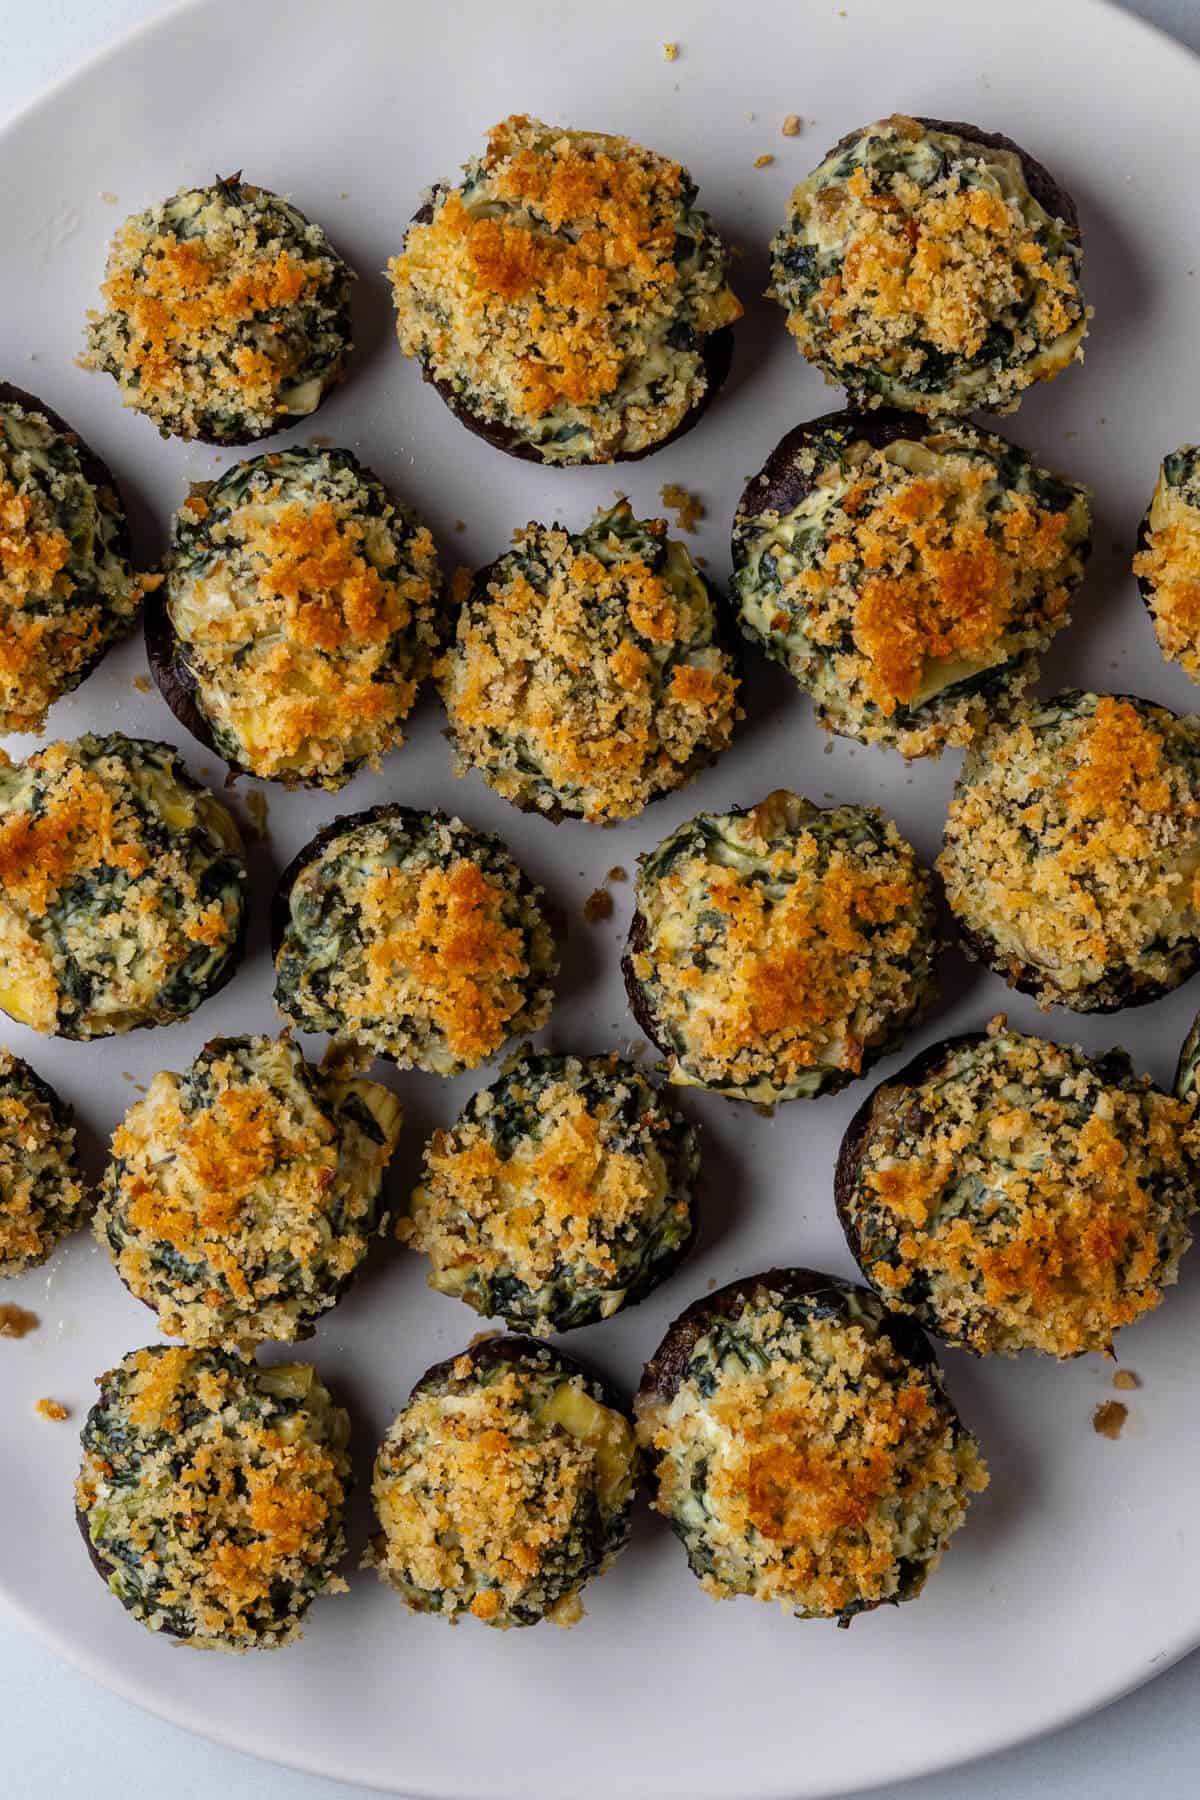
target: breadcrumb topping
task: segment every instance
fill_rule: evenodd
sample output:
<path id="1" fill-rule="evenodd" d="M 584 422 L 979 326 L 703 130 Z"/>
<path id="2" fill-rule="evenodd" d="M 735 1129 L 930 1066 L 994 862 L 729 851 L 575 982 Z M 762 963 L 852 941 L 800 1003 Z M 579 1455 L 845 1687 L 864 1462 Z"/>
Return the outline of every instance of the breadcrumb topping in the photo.
<path id="1" fill-rule="evenodd" d="M 1186 445 L 1163 461 L 1146 522 L 1148 529 L 1144 548 L 1134 557 L 1133 570 L 1146 594 L 1161 652 L 1169 660 L 1177 662 L 1193 680 L 1200 682 L 1200 448 Z"/>
<path id="2" fill-rule="evenodd" d="M 460 612 L 456 642 L 437 667 L 461 773 L 476 766 L 497 791 L 522 806 L 604 822 L 635 816 L 652 799 L 683 784 L 698 766 L 728 747 L 738 713 L 732 661 L 717 642 L 713 599 L 680 542 L 666 538 L 666 521 L 635 521 L 627 501 L 620 503 L 578 535 L 532 523 L 516 535 L 514 548 L 489 571 L 485 589 L 477 585 Z"/>
<path id="3" fill-rule="evenodd" d="M 1069 600 L 1082 577 L 1090 536 L 1090 508 L 1084 491 L 1050 476 L 1002 440 L 958 424 L 925 431 L 915 419 L 913 434 L 876 449 L 847 431 L 833 433 L 798 457 L 809 487 L 790 513 L 740 511 L 735 526 L 736 587 L 745 624 L 815 697 L 819 722 L 865 741 L 891 744 L 907 756 L 939 753 L 947 745 L 967 744 L 995 710 L 997 699 L 1015 696 L 1037 672 L 1036 657 L 1066 623 Z M 979 677 L 994 670 L 996 679 L 982 687 Z"/>
<path id="4" fill-rule="evenodd" d="M 239 463 L 209 489 L 195 491 L 175 517 L 168 578 L 169 613 L 205 716 L 230 757 L 260 777 L 339 788 L 364 761 L 377 768 L 382 754 L 404 742 L 401 725 L 430 666 L 438 635 L 436 609 L 442 583 L 431 534 L 345 451 L 291 450 Z"/>
<path id="5" fill-rule="evenodd" d="M 587 1059 L 546 1055 L 525 1047 L 494 1086 L 475 1096 L 451 1130 L 435 1132 L 426 1148 L 422 1175 L 395 1235 L 431 1259 L 430 1286 L 465 1300 L 484 1316 L 503 1315 L 511 1325 L 542 1335 L 609 1316 L 654 1285 L 658 1267 L 673 1261 L 692 1234 L 691 1195 L 699 1162 L 695 1131 L 663 1102 L 644 1075 L 615 1056 Z"/>
<path id="6" fill-rule="evenodd" d="M 668 1399 L 643 1392 L 637 1402 L 639 1440 L 654 1458 L 655 1508 L 671 1520 L 706 1591 L 718 1600 L 746 1594 L 803 1617 L 842 1617 L 917 1593 L 965 1517 L 969 1498 L 987 1485 L 986 1469 L 973 1438 L 960 1428 L 934 1371 L 906 1361 L 885 1334 L 865 1324 L 785 1308 L 766 1296 L 734 1321 L 720 1321 L 695 1344 L 680 1386 Z"/>
<path id="7" fill-rule="evenodd" d="M 41 1417 L 53 1422 L 63 1422 L 70 1416 L 69 1409 L 55 1399 L 48 1397 L 42 1397 L 35 1402 L 35 1412 Z"/>
<path id="8" fill-rule="evenodd" d="M 177 752 L 165 745 L 113 735 L 52 744 L 20 763 L 0 768 L 0 1005 L 15 1018 L 39 1031 L 86 1039 L 187 1016 L 235 954 L 242 924 L 244 861 L 238 830 L 228 811 L 188 777 Z"/>
<path id="9" fill-rule="evenodd" d="M 671 1046 L 670 1080 L 765 1102 L 819 1092 L 854 1078 L 907 1026 L 929 989 L 936 937 L 930 879 L 894 825 L 869 808 L 826 809 L 781 790 L 744 814 L 704 815 L 682 827 L 646 859 L 637 884 L 637 907 L 646 935 L 633 948 L 629 963 L 657 1026 Z"/>
<path id="10" fill-rule="evenodd" d="M 1110 1349 L 1115 1332 L 1158 1304 L 1189 1242 L 1200 1151 L 1190 1107 L 1155 1090 L 1148 1078 L 1137 1078 L 1121 1052 L 1094 1063 L 1081 1050 L 994 1027 L 983 1041 L 957 1045 L 927 1079 L 880 1104 L 846 1205 L 858 1233 L 863 1269 L 891 1308 L 912 1313 L 930 1328 L 978 1353 L 1014 1354 L 1029 1347 L 1061 1358 Z"/>
<path id="11" fill-rule="evenodd" d="M 949 811 L 944 846 L 937 863 L 951 907 L 967 929 L 989 942 L 1014 973 L 1037 980 L 1039 1002 L 1061 1001 L 1084 1010 L 1111 997 L 1121 980 L 1172 987 L 1189 971 L 1188 948 L 1200 932 L 1200 745 L 1194 725 L 1144 701 L 1067 691 L 1052 701 L 1023 703 L 1008 726 L 992 729 L 970 752 Z"/>
<path id="12" fill-rule="evenodd" d="M 185 190 L 125 221 L 112 239 L 102 290 L 105 310 L 89 312 L 83 367 L 105 370 L 117 380 L 126 406 L 147 414 L 166 435 L 242 443 L 271 432 L 283 421 L 314 412 L 327 388 L 338 379 L 350 346 L 348 300 L 352 274 L 323 233 L 287 201 L 233 177 L 208 188 Z"/>
<path id="13" fill-rule="evenodd" d="M 99 1381 L 101 1394 L 86 1423 L 76 1501 L 111 1591 L 143 1625 L 207 1648 L 235 1651 L 277 1647 L 295 1640 L 314 1595 L 346 1588 L 335 1572 L 346 1546 L 341 1520 L 350 1474 L 347 1414 L 336 1407 L 308 1364 L 259 1368 L 218 1352 L 161 1347 L 134 1351 Z"/>
<path id="14" fill-rule="evenodd" d="M 450 1374 L 420 1385 L 389 1431 L 376 1463 L 373 1492 L 381 1532 L 366 1558 L 415 1611 L 438 1611 L 454 1622 L 467 1613 L 500 1630 L 544 1619 L 568 1627 L 583 1614 L 577 1596 L 586 1579 L 606 1568 L 625 1541 L 635 1456 L 632 1428 L 622 1416 L 589 1395 L 583 1376 L 566 1373 L 551 1361 L 481 1367 L 466 1355 L 456 1360 Z"/>
<path id="15" fill-rule="evenodd" d="M 292 1042 L 263 1038 L 215 1039 L 184 1075 L 160 1072 L 115 1131 L 95 1222 L 96 1236 L 131 1291 L 157 1311 L 161 1330 L 192 1345 L 215 1345 L 244 1352 L 258 1342 L 311 1336 L 314 1319 L 333 1304 L 364 1258 L 378 1217 L 382 1177 L 399 1135 L 402 1113 L 392 1095 L 376 1082 L 334 1079 L 312 1069 Z"/>
<path id="16" fill-rule="evenodd" d="M 300 1029 L 335 1031 L 407 1065 L 449 1075 L 480 1064 L 519 1031 L 538 1029 L 549 1015 L 557 960 L 537 889 L 528 884 L 499 841 L 471 831 L 460 820 L 415 814 L 411 824 L 386 816 L 354 823 L 328 843 L 298 877 L 292 893 L 290 923 L 277 959 L 277 1004 Z"/>
<path id="17" fill-rule="evenodd" d="M 709 385 L 700 340 L 739 318 L 742 308 L 726 284 L 728 257 L 708 217 L 694 207 L 695 187 L 680 165 L 619 137 L 563 130 L 516 114 L 492 129 L 484 157 L 468 164 L 460 187 L 436 187 L 423 215 L 409 228 L 402 254 L 390 262 L 400 347 L 450 388 L 475 416 L 505 426 L 548 461 L 606 461 L 650 447 L 670 434 L 702 400 Z"/>
<path id="18" fill-rule="evenodd" d="M 101 653 L 130 627 L 142 600 L 142 591 L 123 552 L 124 514 L 112 488 L 97 488 L 84 472 L 73 435 L 58 433 L 45 416 L 12 403 L 0 403 L 0 732 L 41 731 L 49 706 L 80 683 Z"/>
<path id="19" fill-rule="evenodd" d="M 44 1262 L 63 1238 L 84 1223 L 91 1204 L 80 1179 L 75 1147 L 76 1135 L 69 1109 L 27 1065 L 0 1047 L 0 1278 L 18 1275 Z"/>
<path id="20" fill-rule="evenodd" d="M 924 412 L 1010 411 L 1031 382 L 1051 378 L 1081 355 L 1089 314 L 1079 288 L 1080 247 L 1077 229 L 1048 213 L 1029 191 L 1019 156 L 896 115 L 865 128 L 833 151 L 793 192 L 789 221 L 773 241 L 773 296 L 788 309 L 788 326 L 806 357 L 873 406 L 885 401 Z"/>

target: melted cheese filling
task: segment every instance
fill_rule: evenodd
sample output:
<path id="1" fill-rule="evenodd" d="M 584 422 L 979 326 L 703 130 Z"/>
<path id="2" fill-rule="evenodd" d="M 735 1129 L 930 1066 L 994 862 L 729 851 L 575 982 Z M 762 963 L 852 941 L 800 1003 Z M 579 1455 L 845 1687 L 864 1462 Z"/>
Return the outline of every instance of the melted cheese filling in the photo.
<path id="1" fill-rule="evenodd" d="M 742 1097 L 766 1102 L 818 1092 L 830 1073 L 851 1078 L 915 1010 L 928 986 L 934 935 L 929 879 L 894 826 L 854 807 L 829 813 L 782 791 L 746 814 L 701 819 L 697 844 L 679 855 L 659 849 L 638 883 L 638 906 L 648 928 L 645 944 L 632 958 L 633 970 L 676 1053 L 668 1075 L 671 1082 L 730 1089 Z M 675 836 L 683 842 L 694 827 L 685 825 Z"/>
<path id="2" fill-rule="evenodd" d="M 790 221 L 773 242 L 773 296 L 788 308 L 788 327 L 806 356 L 875 405 L 882 401 L 920 411 L 1012 410 L 1024 389 L 1080 359 L 1089 315 L 1079 288 L 1080 251 L 1076 234 L 1045 211 L 1029 192 L 1017 154 L 977 144 L 898 115 L 868 128 L 854 143 L 834 153 L 792 193 Z"/>
<path id="3" fill-rule="evenodd" d="M 520 534 L 482 596 L 473 596 L 460 615 L 456 644 L 439 665 L 439 678 L 456 746 L 460 773 L 478 766 L 495 790 L 522 805 L 561 808 L 598 823 L 634 816 L 653 798 L 682 784 L 699 760 L 728 747 L 737 711 L 731 661 L 714 641 L 716 622 L 709 593 L 681 544 L 662 541 L 666 522 L 639 523 L 624 502 L 579 536 L 531 524 Z"/>
<path id="4" fill-rule="evenodd" d="M 638 1397 L 638 1438 L 654 1458 L 655 1508 L 672 1521 L 706 1590 L 715 1598 L 749 1595 L 803 1616 L 829 1617 L 912 1596 L 938 1562 L 948 1540 L 964 1520 L 969 1496 L 987 1486 L 986 1469 L 971 1435 L 957 1431 L 950 1405 L 928 1372 L 905 1361 L 885 1338 L 856 1324 L 812 1316 L 800 1321 L 765 1303 L 693 1347 L 686 1376 L 672 1397 Z"/>
<path id="5" fill-rule="evenodd" d="M 546 1617 L 560 1625 L 572 1625 L 582 1614 L 577 1592 L 588 1577 L 604 1568 L 623 1540 L 622 1518 L 632 1493 L 635 1450 L 632 1429 L 619 1414 L 590 1397 L 580 1376 L 502 1366 L 482 1373 L 464 1356 L 455 1363 L 451 1384 L 415 1393 L 388 1434 L 377 1461 L 373 1492 L 381 1533 L 368 1558 L 416 1610 L 437 1610 L 452 1619 L 465 1611 L 500 1629 Z M 598 1528 L 600 1543 L 588 1542 Z"/>
<path id="6" fill-rule="evenodd" d="M 235 949 L 242 922 L 243 849 L 232 816 L 211 795 L 188 782 L 174 751 L 138 740 L 85 737 L 73 744 L 55 743 L 20 764 L 0 768 L 0 1007 L 35 1030 L 88 1038 L 182 1017 L 192 1011 Z"/>
<path id="7" fill-rule="evenodd" d="M 739 318 L 742 308 L 726 284 L 727 255 L 707 217 L 693 207 L 694 189 L 681 166 L 618 137 L 562 130 L 516 115 L 494 128 L 483 160 L 468 165 L 463 185 L 434 192 L 431 220 L 410 226 L 402 254 L 390 263 L 401 348 L 454 390 L 475 415 L 508 427 L 549 461 L 608 460 L 659 443 L 700 403 L 708 386 L 700 339 Z"/>
<path id="8" fill-rule="evenodd" d="M 1188 446 L 1165 461 L 1156 485 L 1148 517 L 1149 532 L 1145 548 L 1134 557 L 1133 572 L 1149 587 L 1149 603 L 1160 648 L 1166 659 L 1177 662 L 1193 680 L 1200 682 L 1200 453 Z"/>
<path id="9" fill-rule="evenodd" d="M 59 1114 L 19 1060 L 0 1047 L 0 1278 L 21 1274 L 45 1261 L 59 1242 L 83 1222 L 90 1203 L 78 1176 L 75 1152 L 75 1130 L 68 1118 Z"/>
<path id="10" fill-rule="evenodd" d="M 50 705 L 78 684 L 100 651 L 125 631 L 137 613 L 143 592 L 118 547 L 122 523 L 118 500 L 111 490 L 98 490 L 87 480 L 72 440 L 56 432 L 43 415 L 5 404 L 0 414 L 0 732 L 40 731 Z"/>
<path id="11" fill-rule="evenodd" d="M 1114 1332 L 1158 1304 L 1191 1238 L 1185 1222 L 1195 1205 L 1197 1143 L 1190 1107 L 1155 1091 L 1147 1078 L 1115 1086 L 1077 1050 L 1004 1030 L 997 1023 L 984 1043 L 957 1051 L 949 1065 L 904 1098 L 871 1135 L 850 1202 L 862 1242 L 864 1268 L 891 1307 L 914 1313 L 934 1329 L 980 1353 L 1014 1354 L 1027 1346 L 1060 1357 L 1110 1349 Z"/>
<path id="12" fill-rule="evenodd" d="M 150 1630 L 167 1630 L 201 1647 L 235 1651 L 284 1645 L 296 1639 L 309 1604 L 317 1592 L 346 1590 L 335 1570 L 345 1547 L 341 1518 L 349 1479 L 348 1421 L 306 1364 L 260 1369 L 217 1354 L 176 1349 L 134 1351 L 104 1380 L 106 1392 L 88 1420 L 76 1497 L 92 1543 L 110 1566 L 109 1587 Z"/>
<path id="13" fill-rule="evenodd" d="M 206 493 L 194 493 L 177 517 L 168 586 L 170 618 L 198 687 L 200 704 L 219 741 L 237 761 L 261 777 L 341 786 L 364 760 L 376 768 L 382 754 L 403 742 L 402 720 L 409 714 L 436 641 L 435 603 L 441 583 L 431 534 L 390 500 L 380 485 L 338 454 L 290 451 L 237 467 Z"/>
<path id="14" fill-rule="evenodd" d="M 891 744 L 909 757 L 968 742 L 995 710 L 988 696 L 960 690 L 984 671 L 1005 668 L 1006 690 L 1017 693 L 1036 673 L 1036 657 L 1066 623 L 1069 600 L 1082 575 L 1091 514 L 1083 491 L 1063 486 L 1001 443 L 967 427 L 954 427 L 922 441 L 899 440 L 879 450 L 860 441 L 817 470 L 813 451 L 813 486 L 790 514 L 739 518 L 737 588 L 743 620 L 815 698 L 820 723 L 865 741 Z M 1049 484 L 1055 505 L 1041 504 L 1039 489 Z"/>
<path id="15" fill-rule="evenodd" d="M 288 203 L 251 186 L 229 181 L 207 189 L 187 190 L 125 221 L 112 240 L 102 289 L 105 311 L 90 312 L 83 366 L 107 371 L 118 381 L 125 405 L 149 415 L 165 433 L 226 439 L 265 435 L 284 419 L 313 412 L 349 350 L 346 310 L 351 273 L 320 230 Z"/>
<path id="16" fill-rule="evenodd" d="M 1044 981 L 1043 996 L 1083 998 L 1112 971 L 1127 971 L 1174 986 L 1172 948 L 1200 932 L 1200 779 L 1194 730 L 1189 722 L 1145 710 L 1119 697 L 1082 695 L 1051 703 L 1027 703 L 1011 726 L 981 738 L 968 759 L 948 815 L 944 847 L 938 862 L 950 906 L 969 929 L 990 939 L 1002 954 L 1033 966 Z"/>
<path id="17" fill-rule="evenodd" d="M 191 1344 L 243 1349 L 266 1340 L 290 1341 L 310 1334 L 314 1318 L 331 1304 L 364 1258 L 376 1220 L 383 1173 L 399 1135 L 401 1110 L 387 1090 L 372 1081 L 328 1081 L 308 1069 L 300 1050 L 289 1042 L 260 1039 L 216 1041 L 185 1076 L 160 1072 L 117 1129 L 96 1218 L 96 1237 L 133 1293 L 156 1309 L 164 1333 Z"/>
<path id="18" fill-rule="evenodd" d="M 544 1060 L 532 1055 L 517 1062 L 496 1087 L 479 1096 L 450 1132 L 435 1132 L 426 1151 L 422 1179 L 410 1199 L 409 1216 L 397 1222 L 397 1237 L 432 1258 L 431 1286 L 460 1296 L 490 1315 L 512 1281 L 520 1283 L 519 1321 L 544 1336 L 560 1325 L 559 1306 L 581 1305 L 594 1298 L 594 1317 L 612 1316 L 651 1255 L 690 1234 L 688 1194 L 675 1191 L 678 1166 L 688 1160 L 680 1146 L 681 1126 L 658 1103 L 652 1086 L 635 1071 L 612 1060 L 564 1059 L 560 1076 L 540 1067 Z"/>
<path id="19" fill-rule="evenodd" d="M 556 961 L 552 939 L 536 897 L 523 891 L 519 872 L 507 854 L 458 822 L 431 819 L 421 842 L 409 842 L 404 828 L 374 823 L 336 839 L 296 882 L 290 926 L 277 960 L 280 1009 L 303 1029 L 335 1031 L 400 1063 L 450 1075 L 483 1062 L 520 1030 L 537 1030 L 549 1015 Z M 308 917 L 306 908 L 318 893 L 327 901 L 336 888 L 333 911 Z"/>

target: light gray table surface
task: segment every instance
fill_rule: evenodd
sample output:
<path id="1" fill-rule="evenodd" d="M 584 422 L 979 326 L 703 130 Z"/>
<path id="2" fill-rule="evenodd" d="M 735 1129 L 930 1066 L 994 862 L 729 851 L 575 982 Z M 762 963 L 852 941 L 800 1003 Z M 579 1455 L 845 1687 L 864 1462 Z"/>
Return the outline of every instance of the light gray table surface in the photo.
<path id="1" fill-rule="evenodd" d="M 362 1790 L 262 1763 L 192 1736 L 111 1695 L 71 1669 L 16 1624 L 0 1607 L 0 1719 L 4 1727 L 2 1789 L 13 1800 L 52 1800 L 69 1795 L 91 1800 L 122 1800 L 167 1785 L 172 1800 L 350 1800 Z M 1034 1795 L 1059 1800 L 1194 1800 L 1200 1792 L 1200 1651 L 1128 1698 L 1068 1730 L 999 1757 L 931 1779 L 874 1789 L 864 1800 L 959 1800 L 969 1784 L 972 1800 L 1030 1800 Z M 0 0 L 0 122 L 97 49 L 162 8 L 159 0 Z M 1200 0 L 1130 0 L 1129 8 L 1200 51 Z M 993 4 L 995 0 L 961 0 L 966 4 Z"/>

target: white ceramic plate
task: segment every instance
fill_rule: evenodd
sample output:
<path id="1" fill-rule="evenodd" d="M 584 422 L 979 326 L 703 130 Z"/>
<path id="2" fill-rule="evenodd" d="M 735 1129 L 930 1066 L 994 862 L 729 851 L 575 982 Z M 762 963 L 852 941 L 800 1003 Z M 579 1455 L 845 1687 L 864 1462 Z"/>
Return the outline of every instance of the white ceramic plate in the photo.
<path id="1" fill-rule="evenodd" d="M 785 428 L 837 402 L 791 347 L 776 308 L 750 303 L 729 388 L 697 432 L 652 461 L 617 470 L 541 472 L 495 453 L 462 430 L 394 348 L 383 268 L 423 187 L 475 151 L 487 126 L 512 110 L 630 134 L 686 161 L 725 231 L 744 244 L 743 293 L 762 291 L 765 247 L 793 183 L 845 129 L 899 108 L 1001 128 L 1045 160 L 1080 201 L 1095 322 L 1086 365 L 1031 396 L 1005 429 L 1094 488 L 1099 542 L 1087 586 L 1042 683 L 1126 688 L 1186 709 L 1196 690 L 1160 660 L 1127 569 L 1135 527 L 1163 451 L 1197 434 L 1195 125 L 1200 79 L 1188 54 L 1123 15 L 1083 0 L 1024 0 L 947 10 L 943 0 L 852 0 L 838 6 L 621 0 L 586 9 L 515 0 L 435 9 L 375 0 L 208 1 L 145 29 L 14 122 L 0 141 L 0 371 L 60 409 L 110 461 L 131 498 L 148 558 L 185 487 L 233 458 L 160 441 L 147 421 L 121 411 L 113 384 L 72 366 L 111 230 L 127 210 L 237 166 L 321 219 L 362 274 L 354 376 L 309 429 L 350 445 L 423 511 L 450 557 L 481 564 L 529 517 L 580 523 L 620 485 L 641 513 L 657 511 L 661 483 L 680 481 L 708 502 L 700 548 L 722 575 L 734 497 Z M 920 1603 L 865 1617 L 848 1634 L 749 1604 L 708 1601 L 665 1527 L 643 1515 L 629 1553 L 586 1596 L 590 1615 L 577 1630 L 498 1634 L 411 1616 L 369 1575 L 314 1609 L 303 1643 L 275 1657 L 203 1658 L 142 1632 L 93 1578 L 71 1517 L 76 1427 L 45 1424 L 32 1410 L 44 1393 L 85 1411 L 95 1375 L 148 1336 L 147 1318 L 85 1237 L 6 1293 L 42 1315 L 38 1333 L 0 1346 L 4 1478 L 0 1485 L 0 1589 L 30 1624 L 98 1679 L 180 1723 L 282 1762 L 424 1796 L 794 1800 L 930 1770 L 1026 1739 L 1128 1690 L 1198 1641 L 1195 1379 L 1200 1303 L 1194 1256 L 1179 1290 L 1121 1345 L 1143 1380 L 1120 1443 L 1093 1434 L 1091 1409 L 1111 1391 L 1106 1366 L 947 1362 L 952 1389 L 989 1454 L 993 1483 Z M 158 1067 L 183 1067 L 211 1034 L 275 1027 L 262 923 L 273 873 L 330 816 L 387 797 L 446 806 L 502 834 L 572 916 L 571 942 L 549 1042 L 586 1051 L 636 1040 L 617 976 L 629 888 L 609 925 L 580 922 L 585 895 L 693 811 L 755 800 L 778 783 L 886 806 L 925 854 L 933 855 L 958 758 L 907 768 L 895 755 L 824 742 L 787 682 L 752 657 L 746 730 L 723 764 L 636 824 L 608 832 L 523 818 L 472 778 L 454 782 L 433 701 L 423 704 L 410 745 L 339 798 L 270 793 L 270 838 L 255 857 L 252 959 L 232 985 L 188 1024 L 86 1047 L 3 1033 L 72 1099 L 95 1146 Z M 708 1173 L 702 1246 L 670 1284 L 640 1308 L 571 1342 L 629 1387 L 671 1316 L 712 1283 L 789 1260 L 850 1272 L 831 1202 L 831 1163 L 862 1089 L 764 1117 L 714 1098 L 686 1097 L 707 1131 Z M 310 1354 L 352 1408 L 361 1468 L 421 1369 L 464 1344 L 479 1324 L 465 1307 L 425 1291 L 420 1261 L 382 1247 L 358 1288 L 319 1329 Z M 1168 1079 L 1200 986 L 1117 1020 L 1042 1017 L 993 978 L 949 962 L 944 1001 L 918 1041 L 979 1024 L 995 1011 L 1096 1049 L 1121 1040 L 1157 1078 Z M 51 716 L 57 735 L 107 727 L 180 741 L 196 769 L 217 771 L 135 679 L 146 665 L 132 642 Z M 408 1179 L 426 1131 L 453 1116 L 476 1083 L 390 1074 L 409 1112 L 396 1186 Z M 802 137 L 780 136 L 788 112 L 804 116 Z M 360 1490 L 354 1547 L 367 1532 Z"/>

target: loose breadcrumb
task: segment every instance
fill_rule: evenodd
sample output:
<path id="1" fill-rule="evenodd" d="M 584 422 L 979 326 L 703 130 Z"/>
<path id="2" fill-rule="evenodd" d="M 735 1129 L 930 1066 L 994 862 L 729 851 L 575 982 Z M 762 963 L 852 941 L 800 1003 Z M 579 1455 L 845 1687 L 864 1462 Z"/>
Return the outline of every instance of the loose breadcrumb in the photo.
<path id="1" fill-rule="evenodd" d="M 800 116 L 793 113 L 785 116 L 781 128 L 781 134 L 788 138 L 800 136 L 802 128 L 802 120 Z"/>
<path id="2" fill-rule="evenodd" d="M 706 506 L 702 499 L 679 484 L 667 483 L 659 490 L 663 505 L 675 512 L 677 528 L 693 534 L 699 521 L 706 517 Z"/>
<path id="3" fill-rule="evenodd" d="M 628 872 L 622 865 L 615 865 L 608 870 L 606 877 L 606 881 L 620 883 L 628 880 Z"/>
<path id="4" fill-rule="evenodd" d="M 1093 1429 L 1096 1434 L 1114 1441 L 1120 1437 L 1128 1416 L 1128 1409 L 1123 1403 L 1116 1401 L 1105 1401 L 1096 1407 L 1093 1413 Z"/>
<path id="5" fill-rule="evenodd" d="M 1121 1391 L 1134 1391 L 1141 1387 L 1141 1378 L 1131 1369 L 1122 1368 L 1115 1371 L 1112 1380 L 1113 1387 Z"/>
<path id="6" fill-rule="evenodd" d="M 588 897 L 584 904 L 583 915 L 586 923 L 595 924 L 608 920 L 613 916 L 614 908 L 612 896 L 605 887 L 598 887 Z"/>
<path id="7" fill-rule="evenodd" d="M 70 1417 L 69 1409 L 58 1401 L 48 1397 L 42 1397 L 37 1400 L 34 1411 L 41 1417 L 51 1421 L 60 1422 Z"/>
<path id="8" fill-rule="evenodd" d="M 147 694 L 153 691 L 152 683 L 149 677 L 145 675 L 138 675 L 133 678 L 132 685 L 138 692 Z"/>
<path id="9" fill-rule="evenodd" d="M 0 1304 L 0 1338 L 19 1340 L 38 1328 L 40 1321 L 38 1315 L 13 1303 Z"/>
<path id="10" fill-rule="evenodd" d="M 753 165 L 756 169 L 760 169 L 769 166 L 774 163 L 775 159 L 774 155 L 770 153 L 763 153 L 756 158 Z"/>
<path id="11" fill-rule="evenodd" d="M 680 52 L 680 45 L 676 42 L 665 42 L 662 47 L 664 59 L 669 62 L 673 62 L 678 59 Z"/>

